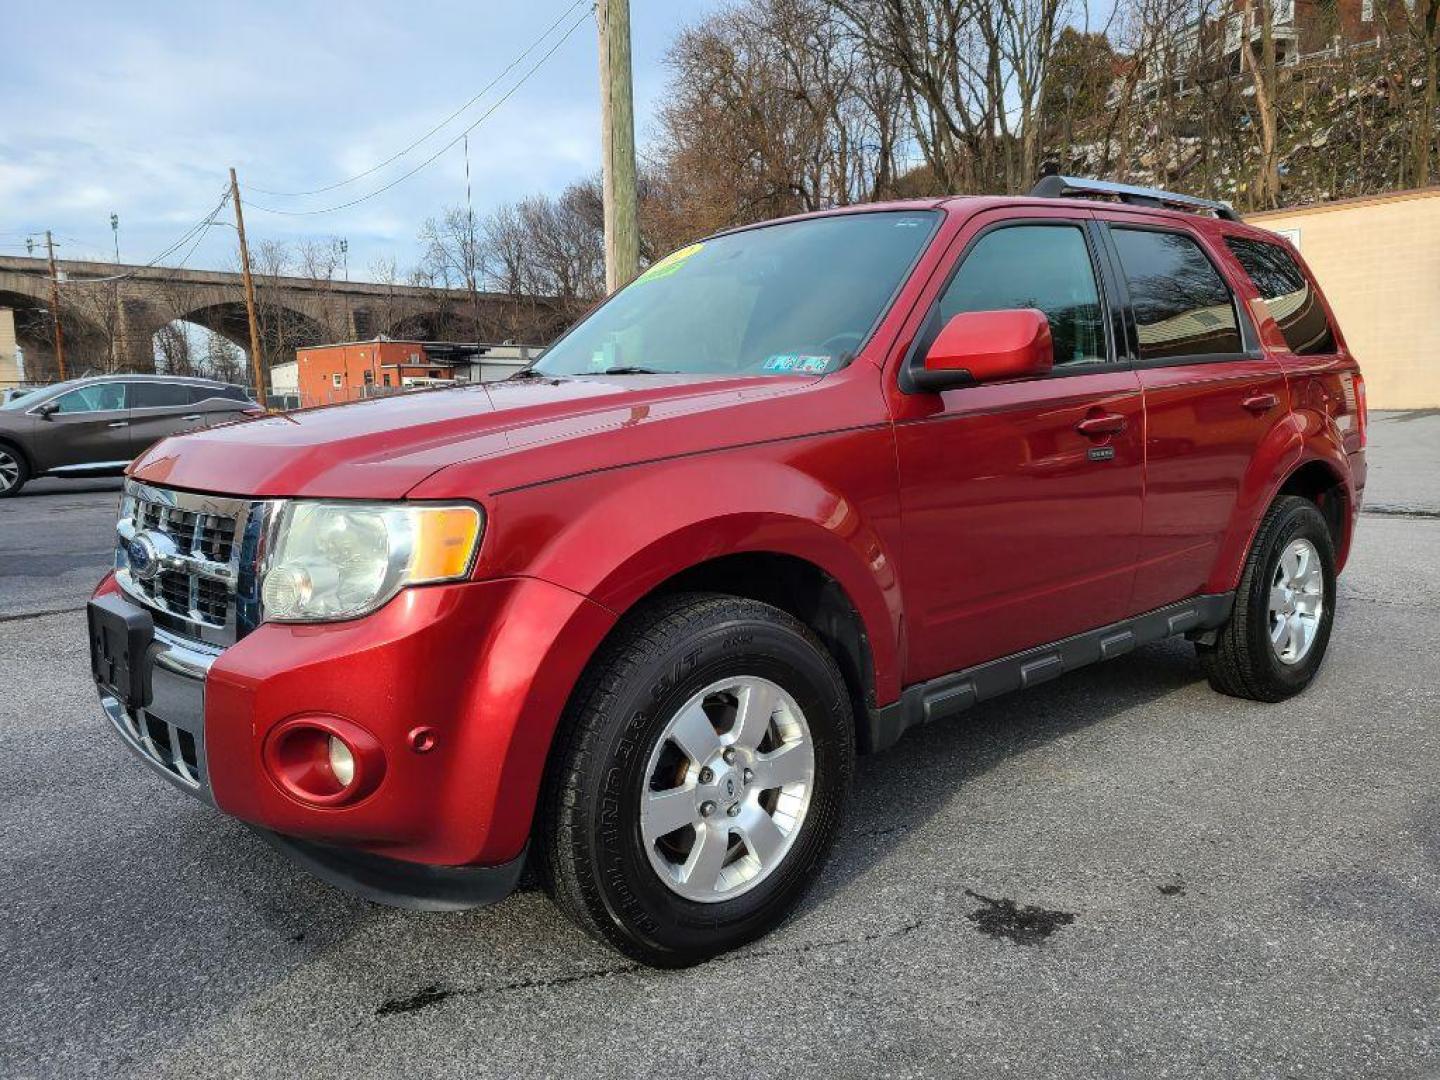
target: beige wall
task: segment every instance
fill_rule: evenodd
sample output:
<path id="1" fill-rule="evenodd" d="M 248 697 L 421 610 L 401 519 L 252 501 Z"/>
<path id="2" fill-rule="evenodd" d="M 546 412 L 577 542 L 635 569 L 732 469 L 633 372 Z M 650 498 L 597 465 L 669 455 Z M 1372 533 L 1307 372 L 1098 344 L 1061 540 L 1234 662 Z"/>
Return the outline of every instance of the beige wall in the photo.
<path id="1" fill-rule="evenodd" d="M 1363 368 L 1369 407 L 1380 409 L 1440 408 L 1440 187 L 1371 198 L 1348 200 L 1322 206 L 1245 215 L 1247 223 L 1284 234 L 1297 245 L 1330 303 L 1347 343 Z"/>
<path id="2" fill-rule="evenodd" d="M 0 306 L 0 390 L 15 385 L 19 380 L 17 344 L 13 309 Z"/>

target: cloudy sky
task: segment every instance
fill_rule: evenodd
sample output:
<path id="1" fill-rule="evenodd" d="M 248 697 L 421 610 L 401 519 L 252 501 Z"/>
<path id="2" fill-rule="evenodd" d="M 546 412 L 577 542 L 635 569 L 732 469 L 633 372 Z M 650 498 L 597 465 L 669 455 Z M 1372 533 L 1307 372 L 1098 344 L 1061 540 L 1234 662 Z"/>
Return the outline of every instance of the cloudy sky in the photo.
<path id="1" fill-rule="evenodd" d="M 470 133 L 470 164 L 476 212 L 535 191 L 557 192 L 572 178 L 599 169 L 599 112 L 595 25 L 586 0 L 330 0 L 253 0 L 247 3 L 150 2 L 124 5 L 105 0 L 4 0 L 5 53 L 0 75 L 5 121 L 0 127 L 0 252 L 23 255 L 25 234 L 52 228 L 65 257 L 114 259 L 110 213 L 120 215 L 120 257 L 129 264 L 149 261 L 215 207 L 234 164 L 244 189 L 251 238 L 346 237 L 352 278 L 361 278 L 376 257 L 394 254 L 403 272 L 419 255 L 416 235 L 423 219 L 465 199 L 464 160 L 459 144 L 412 178 L 358 205 L 330 213 L 286 217 L 259 209 L 320 210 L 369 194 L 425 161 L 499 100 L 573 25 L 575 29 L 523 85 Z M 632 0 L 638 128 L 643 145 L 667 76 L 662 57 L 678 29 L 717 6 L 717 0 Z M 393 164 L 343 187 L 304 198 L 261 194 L 319 189 L 370 168 L 412 143 L 499 76 L 499 84 L 442 131 Z M 221 268 L 233 263 L 234 229 L 214 227 L 201 238 L 186 265 Z M 533 44 L 535 48 L 507 74 L 504 70 Z"/>

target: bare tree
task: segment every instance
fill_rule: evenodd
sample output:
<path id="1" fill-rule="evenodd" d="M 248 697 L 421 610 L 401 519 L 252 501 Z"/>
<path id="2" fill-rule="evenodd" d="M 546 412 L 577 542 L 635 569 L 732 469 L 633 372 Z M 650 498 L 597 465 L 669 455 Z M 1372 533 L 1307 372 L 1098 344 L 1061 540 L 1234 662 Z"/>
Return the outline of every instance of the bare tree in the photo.
<path id="1" fill-rule="evenodd" d="M 664 180 L 653 184 L 657 196 L 683 204 L 694 234 L 776 215 L 818 209 L 892 195 L 899 177 L 898 161 L 903 147 L 904 90 L 898 74 L 867 51 L 851 25 L 826 0 L 747 0 L 706 19 L 681 34 L 667 57 L 672 73 L 670 96 L 662 109 L 659 160 Z"/>
<path id="2" fill-rule="evenodd" d="M 424 247 L 422 266 L 430 281 L 447 288 L 463 287 L 470 295 L 470 317 L 473 327 L 471 336 L 478 339 L 481 319 L 478 293 L 483 272 L 481 235 L 473 212 L 465 207 L 455 206 L 446 210 L 440 219 L 429 218 L 422 227 L 420 239 Z"/>
<path id="3" fill-rule="evenodd" d="M 180 321 L 171 321 L 163 325 L 155 334 L 155 348 L 158 361 L 157 365 L 165 374 L 188 376 L 195 374 L 194 366 L 189 337 Z"/>
<path id="4" fill-rule="evenodd" d="M 203 358 L 204 374 L 211 378 L 230 383 L 244 382 L 248 372 L 243 351 L 219 333 L 209 329 L 206 334 Z"/>
<path id="5" fill-rule="evenodd" d="M 1260 208 L 1272 208 L 1279 205 L 1280 183 L 1278 169 L 1277 59 L 1273 28 L 1273 8 L 1270 0 L 1246 0 L 1241 22 L 1241 55 L 1243 64 L 1251 76 L 1255 94 L 1255 107 L 1258 118 L 1256 129 L 1260 159 L 1255 178 L 1253 203 Z M 1259 56 L 1251 46 L 1252 31 L 1258 26 L 1260 38 Z"/>
<path id="6" fill-rule="evenodd" d="M 1436 111 L 1440 102 L 1440 0 L 1410 0 L 1403 5 L 1405 28 L 1413 48 L 1417 49 L 1420 59 L 1422 86 L 1418 108 L 1412 106 L 1410 158 L 1414 186 L 1427 186 L 1431 181 L 1433 148 L 1440 119 Z"/>

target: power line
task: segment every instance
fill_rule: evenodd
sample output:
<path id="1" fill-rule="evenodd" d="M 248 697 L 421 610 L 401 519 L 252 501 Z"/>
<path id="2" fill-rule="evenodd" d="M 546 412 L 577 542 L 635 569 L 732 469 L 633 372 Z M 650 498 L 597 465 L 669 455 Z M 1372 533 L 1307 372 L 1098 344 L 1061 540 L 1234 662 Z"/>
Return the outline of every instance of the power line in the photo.
<path id="1" fill-rule="evenodd" d="M 285 216 L 311 216 L 335 212 L 360 204 L 389 190 L 415 175 L 440 158 L 444 153 L 460 143 L 462 139 L 492 115 L 527 82 L 590 16 L 588 11 L 576 21 L 526 73 L 468 127 L 452 140 L 414 168 L 381 187 L 367 194 L 334 206 L 309 210 L 288 210 L 264 206 L 246 200 L 244 205 L 263 212 Z"/>
<path id="2" fill-rule="evenodd" d="M 249 190 L 266 195 L 285 198 L 310 196 L 331 191 L 373 174 L 405 156 L 438 132 L 484 97 L 559 27 L 570 14 L 588 0 L 575 0 L 550 26 L 483 88 L 468 101 L 408 145 L 388 158 L 361 172 L 342 180 L 310 190 L 289 192 L 267 189 L 249 184 Z"/>
<path id="3" fill-rule="evenodd" d="M 165 258 L 181 248 L 193 239 L 195 242 L 185 256 L 187 260 L 198 245 L 199 241 L 213 224 L 230 199 L 230 193 L 227 189 L 213 210 L 205 217 L 193 225 L 177 240 L 146 263 L 132 268 L 124 273 L 99 277 L 68 279 L 65 285 L 93 285 L 120 281 L 133 277 L 141 271 L 153 268 Z"/>

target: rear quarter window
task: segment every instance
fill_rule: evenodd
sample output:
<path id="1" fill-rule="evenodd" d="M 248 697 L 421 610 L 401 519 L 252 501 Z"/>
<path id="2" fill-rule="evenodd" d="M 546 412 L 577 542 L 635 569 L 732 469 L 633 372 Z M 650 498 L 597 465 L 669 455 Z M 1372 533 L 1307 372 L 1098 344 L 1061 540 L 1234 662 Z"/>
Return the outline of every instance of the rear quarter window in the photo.
<path id="1" fill-rule="evenodd" d="M 197 403 L 219 399 L 243 402 L 248 402 L 248 397 L 241 388 L 230 386 L 218 387 L 199 385 L 190 387 L 192 403 Z"/>
<path id="2" fill-rule="evenodd" d="M 1290 350 L 1297 355 L 1311 355 L 1336 352 L 1335 337 L 1319 297 L 1289 252 L 1281 246 L 1253 239 L 1232 236 L 1226 238 L 1226 243 L 1252 281 L 1282 333 Z"/>
<path id="3" fill-rule="evenodd" d="M 188 389 L 185 384 L 143 382 L 132 384 L 131 389 L 130 408 L 151 408 L 184 406 L 190 403 Z"/>

